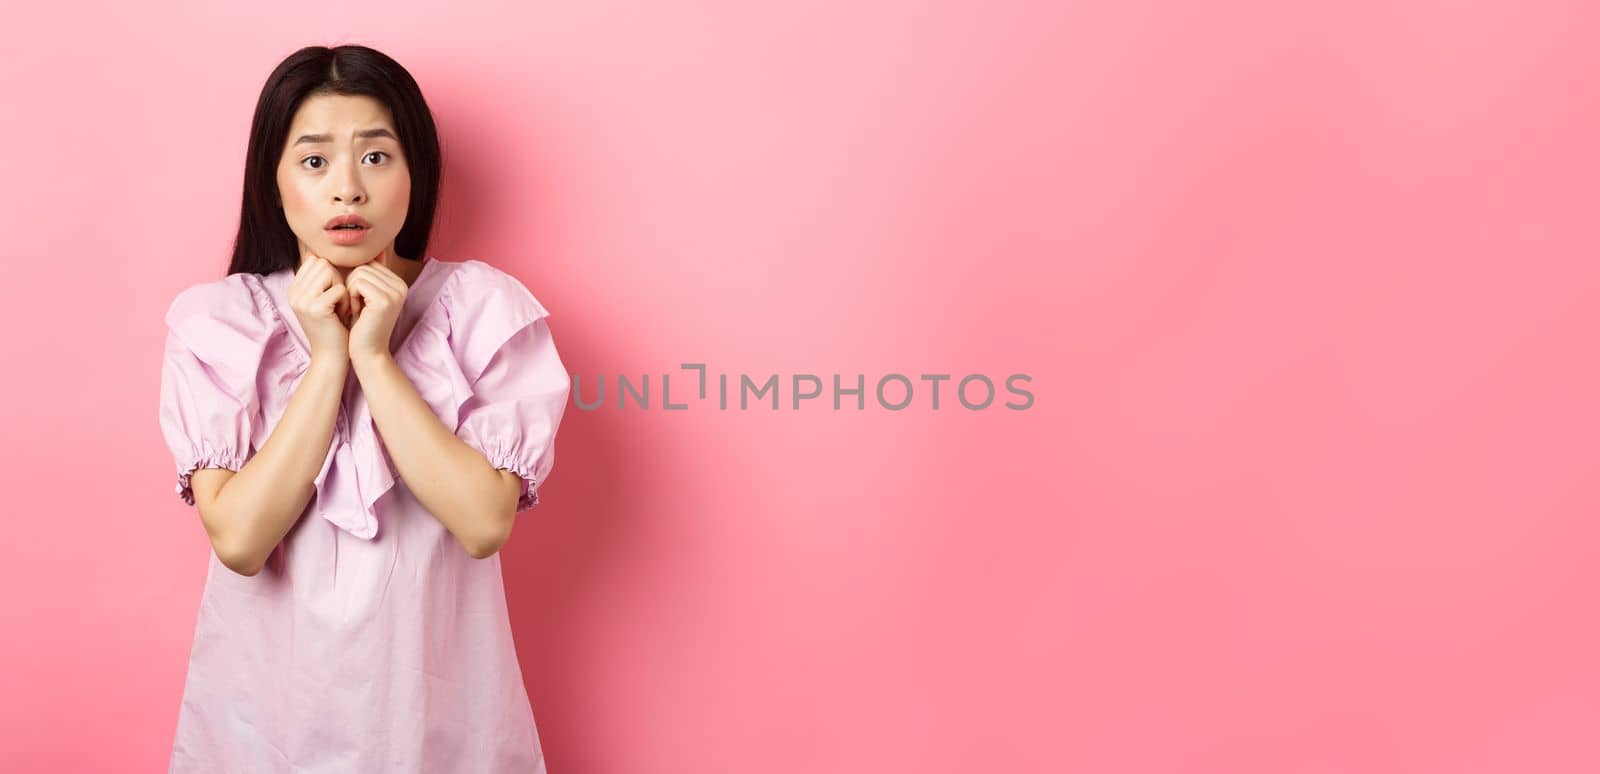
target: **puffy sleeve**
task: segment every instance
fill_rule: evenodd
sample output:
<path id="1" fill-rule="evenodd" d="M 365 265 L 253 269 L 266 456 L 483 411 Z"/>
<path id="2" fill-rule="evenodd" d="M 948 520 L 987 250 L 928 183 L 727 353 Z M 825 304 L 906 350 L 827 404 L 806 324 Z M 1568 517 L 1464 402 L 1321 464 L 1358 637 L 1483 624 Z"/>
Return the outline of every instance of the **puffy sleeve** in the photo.
<path id="1" fill-rule="evenodd" d="M 195 504 L 190 478 L 196 469 L 214 467 L 238 471 L 253 454 L 252 437 L 261 415 L 256 378 L 274 328 L 270 318 L 263 315 L 243 275 L 231 275 L 226 279 L 191 287 L 177 295 L 166 315 L 167 331 L 160 382 L 160 429 L 176 466 L 176 493 L 189 505 Z"/>
<path id="2" fill-rule="evenodd" d="M 551 473 L 555 459 L 555 437 L 570 393 L 570 378 L 560 358 L 548 322 L 548 312 L 519 281 L 507 274 L 497 274 L 471 290 L 476 303 L 459 306 L 454 313 L 468 332 L 466 336 L 452 336 L 469 392 L 459 411 L 455 435 L 484 455 L 493 467 L 514 472 L 524 480 L 516 508 L 517 513 L 538 505 L 538 489 Z"/>

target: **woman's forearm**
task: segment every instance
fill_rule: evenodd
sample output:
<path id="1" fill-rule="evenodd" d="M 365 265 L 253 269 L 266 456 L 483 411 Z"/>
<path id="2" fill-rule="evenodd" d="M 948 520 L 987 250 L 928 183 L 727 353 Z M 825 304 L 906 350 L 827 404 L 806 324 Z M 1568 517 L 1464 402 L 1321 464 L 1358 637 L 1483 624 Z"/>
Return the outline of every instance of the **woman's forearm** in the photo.
<path id="1" fill-rule="evenodd" d="M 315 491 L 314 481 L 326 458 L 350 366 L 347 358 L 314 358 L 278 422 L 257 453 L 237 472 L 215 469 L 197 470 L 191 479 L 201 516 L 218 557 L 227 567 L 243 575 L 254 575 L 300 517 Z"/>

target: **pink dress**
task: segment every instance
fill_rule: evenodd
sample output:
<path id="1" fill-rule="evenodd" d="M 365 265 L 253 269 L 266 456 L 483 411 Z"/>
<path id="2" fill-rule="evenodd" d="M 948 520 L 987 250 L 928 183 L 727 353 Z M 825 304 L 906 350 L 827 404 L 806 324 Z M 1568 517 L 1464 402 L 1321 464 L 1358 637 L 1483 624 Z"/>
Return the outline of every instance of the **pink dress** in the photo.
<path id="1" fill-rule="evenodd" d="M 169 772 L 412 772 L 545 772 L 542 751 L 511 636 L 499 554 L 475 560 L 399 479 L 351 368 L 331 443 L 306 510 L 256 576 L 237 575 L 210 555 L 169 766 Z M 571 385 L 553 342 L 543 307 L 519 280 L 481 261 L 448 262 L 429 257 L 409 290 L 393 336 L 395 360 L 442 422 L 496 467 L 516 472 L 525 482 L 518 513 L 538 504 L 537 489 L 553 468 L 555 438 Z M 238 470 L 269 437 L 309 364 L 309 345 L 284 293 L 294 273 L 287 269 L 266 275 L 238 274 L 186 288 L 171 303 L 161 385 L 160 427 L 176 462 L 176 492 L 191 506 L 190 473 L 204 466 Z"/>

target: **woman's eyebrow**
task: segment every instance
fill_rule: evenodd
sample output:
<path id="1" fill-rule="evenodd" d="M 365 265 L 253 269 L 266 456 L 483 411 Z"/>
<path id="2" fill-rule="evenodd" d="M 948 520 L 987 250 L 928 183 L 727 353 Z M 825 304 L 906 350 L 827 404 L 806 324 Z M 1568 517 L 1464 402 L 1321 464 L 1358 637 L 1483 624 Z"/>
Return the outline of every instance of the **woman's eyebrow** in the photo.
<path id="1" fill-rule="evenodd" d="M 388 129 L 380 128 L 364 130 L 355 133 L 354 137 L 360 139 L 384 137 L 397 141 L 397 139 Z M 324 143 L 331 142 L 333 138 L 331 134 L 305 134 L 295 140 L 294 145 L 306 143 Z"/>

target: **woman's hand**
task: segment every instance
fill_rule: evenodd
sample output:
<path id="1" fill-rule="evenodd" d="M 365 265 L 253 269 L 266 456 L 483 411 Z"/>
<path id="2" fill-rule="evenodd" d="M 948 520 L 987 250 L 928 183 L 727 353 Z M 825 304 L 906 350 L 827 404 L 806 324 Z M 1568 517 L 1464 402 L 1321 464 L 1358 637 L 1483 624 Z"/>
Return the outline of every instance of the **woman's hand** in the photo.
<path id="1" fill-rule="evenodd" d="M 290 305 L 309 341 L 313 359 L 338 358 L 342 360 L 348 357 L 350 332 L 345 319 L 350 308 L 349 291 L 331 262 L 309 253 L 297 270 L 286 291 Z"/>
<path id="2" fill-rule="evenodd" d="M 384 252 L 372 261 L 354 268 L 346 275 L 345 284 L 350 298 L 355 321 L 349 330 L 348 355 L 352 360 L 391 355 L 390 344 L 396 322 L 409 290 L 407 283 L 383 263 Z"/>

